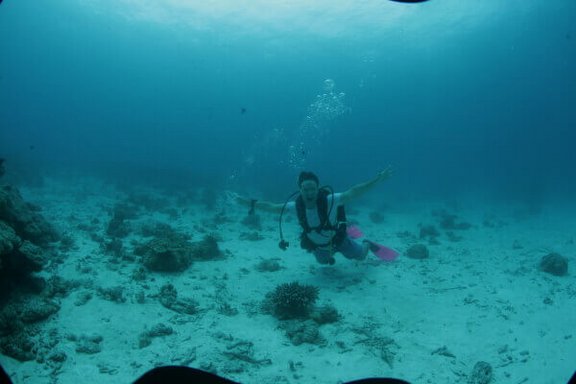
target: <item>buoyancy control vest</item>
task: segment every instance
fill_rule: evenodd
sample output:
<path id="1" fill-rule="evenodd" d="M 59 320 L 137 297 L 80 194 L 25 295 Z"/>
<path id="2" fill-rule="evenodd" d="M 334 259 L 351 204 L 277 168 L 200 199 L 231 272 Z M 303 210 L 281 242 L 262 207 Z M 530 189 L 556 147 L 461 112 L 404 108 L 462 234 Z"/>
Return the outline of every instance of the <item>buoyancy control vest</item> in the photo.
<path id="1" fill-rule="evenodd" d="M 330 222 L 330 215 L 334 206 L 334 193 L 330 187 L 323 187 L 319 189 L 316 203 L 319 220 L 319 225 L 315 227 L 311 227 L 308 222 L 306 214 L 306 208 L 301 194 L 295 199 L 295 207 L 299 223 L 303 230 L 300 237 L 300 244 L 302 248 L 309 251 L 313 251 L 321 246 L 327 246 L 331 244 L 336 247 L 339 246 L 346 236 L 346 218 L 344 205 L 337 205 L 336 220 L 335 224 Z M 316 244 L 307 236 L 310 232 L 315 231 L 319 233 L 324 230 L 331 230 L 335 231 L 335 235 L 324 244 Z"/>
<path id="2" fill-rule="evenodd" d="M 286 200 L 281 209 L 278 222 L 280 240 L 278 244 L 279 248 L 283 250 L 287 250 L 289 246 L 289 242 L 284 239 L 282 225 L 283 215 L 288 204 L 294 197 L 298 195 L 295 203 L 298 219 L 303 231 L 301 235 L 301 247 L 307 250 L 312 251 L 320 246 L 311 241 L 307 235 L 310 231 L 315 230 L 321 231 L 324 229 L 336 229 L 336 233 L 328 243 L 332 242 L 332 245 L 339 246 L 346 237 L 346 217 L 343 204 L 337 207 L 336 224 L 331 224 L 329 218 L 333 208 L 334 202 L 334 194 L 333 189 L 329 186 L 324 186 L 319 189 L 317 200 L 317 206 L 320 223 L 319 227 L 311 228 L 309 225 L 306 216 L 306 210 L 299 191 L 292 193 Z M 330 196 L 330 207 L 328 204 L 328 196 Z"/>

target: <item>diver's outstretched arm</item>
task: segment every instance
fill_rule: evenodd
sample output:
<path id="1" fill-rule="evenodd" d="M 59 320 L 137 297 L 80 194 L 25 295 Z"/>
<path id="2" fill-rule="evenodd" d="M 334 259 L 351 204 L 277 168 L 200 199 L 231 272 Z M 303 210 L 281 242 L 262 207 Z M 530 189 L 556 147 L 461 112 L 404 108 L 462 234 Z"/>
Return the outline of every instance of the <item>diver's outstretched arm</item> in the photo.
<path id="1" fill-rule="evenodd" d="M 280 213 L 282 209 L 284 204 L 270 202 L 247 198 L 248 197 L 241 196 L 233 192 L 229 192 L 229 194 L 235 202 L 243 206 L 245 206 L 251 209 L 260 210 L 273 213 Z"/>
<path id="2" fill-rule="evenodd" d="M 354 186 L 342 193 L 341 200 L 343 205 L 367 192 L 380 182 L 390 177 L 392 173 L 392 170 L 390 166 L 387 166 L 386 168 L 378 173 L 376 177 L 368 181 Z"/>

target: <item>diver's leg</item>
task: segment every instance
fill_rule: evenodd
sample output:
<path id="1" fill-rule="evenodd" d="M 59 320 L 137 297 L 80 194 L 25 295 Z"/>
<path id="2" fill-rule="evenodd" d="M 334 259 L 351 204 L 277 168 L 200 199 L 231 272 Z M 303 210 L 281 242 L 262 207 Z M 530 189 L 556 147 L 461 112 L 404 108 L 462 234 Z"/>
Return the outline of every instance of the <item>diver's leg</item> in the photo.
<path id="1" fill-rule="evenodd" d="M 328 249 L 318 248 L 312 252 L 314 253 L 314 254 L 318 263 L 326 265 L 333 265 L 335 262 L 333 255 Z"/>
<path id="2" fill-rule="evenodd" d="M 348 237 L 346 237 L 339 246 L 338 251 L 342 253 L 347 259 L 364 260 L 366 256 L 369 249 L 369 243 L 365 242 L 361 245 L 356 242 Z"/>

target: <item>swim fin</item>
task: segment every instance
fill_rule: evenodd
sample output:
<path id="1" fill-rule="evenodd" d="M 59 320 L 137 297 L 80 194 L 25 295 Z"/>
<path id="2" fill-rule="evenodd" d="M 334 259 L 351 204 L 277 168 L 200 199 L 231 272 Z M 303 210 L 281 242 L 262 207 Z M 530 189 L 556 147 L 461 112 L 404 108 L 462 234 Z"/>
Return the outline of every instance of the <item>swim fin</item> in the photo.
<path id="1" fill-rule="evenodd" d="M 364 240 L 370 245 L 369 250 L 380 259 L 384 261 L 393 261 L 398 257 L 399 253 L 393 249 L 387 247 L 369 240 Z"/>
<path id="2" fill-rule="evenodd" d="M 367 242 L 370 246 L 369 250 L 375 255 L 382 260 L 387 261 L 392 261 L 398 257 L 399 253 L 396 251 L 383 245 L 374 242 L 369 240 L 363 240 Z M 353 239 L 357 239 L 363 237 L 364 235 L 358 226 L 354 225 L 347 226 L 347 235 Z"/>
<path id="3" fill-rule="evenodd" d="M 346 231 L 348 236 L 353 239 L 357 239 L 364 236 L 364 235 L 358 226 L 354 225 L 349 225 L 351 226 L 347 226 Z"/>

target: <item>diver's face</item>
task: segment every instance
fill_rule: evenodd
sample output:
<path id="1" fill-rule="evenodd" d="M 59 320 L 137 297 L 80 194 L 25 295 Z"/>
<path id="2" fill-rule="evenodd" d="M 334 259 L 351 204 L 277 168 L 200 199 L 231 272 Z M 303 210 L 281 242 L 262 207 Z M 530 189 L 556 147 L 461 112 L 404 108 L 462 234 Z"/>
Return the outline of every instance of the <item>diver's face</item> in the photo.
<path id="1" fill-rule="evenodd" d="M 301 183 L 300 188 L 300 192 L 303 199 L 307 207 L 311 207 L 315 206 L 317 198 L 318 192 L 318 186 L 316 182 L 312 180 L 306 180 Z"/>

